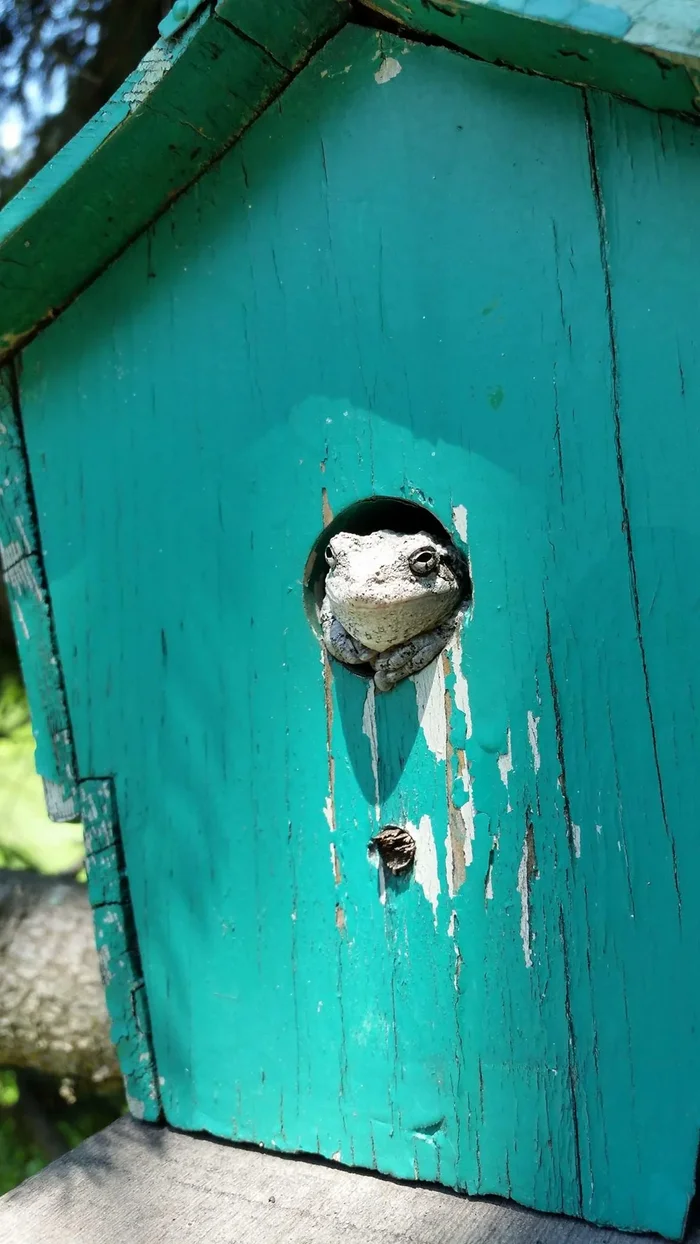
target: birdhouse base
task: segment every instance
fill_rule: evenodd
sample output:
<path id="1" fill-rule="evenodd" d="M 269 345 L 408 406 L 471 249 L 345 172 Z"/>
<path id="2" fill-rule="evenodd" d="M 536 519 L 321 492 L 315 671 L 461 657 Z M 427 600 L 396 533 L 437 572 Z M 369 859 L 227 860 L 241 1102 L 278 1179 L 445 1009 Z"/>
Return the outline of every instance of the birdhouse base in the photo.
<path id="1" fill-rule="evenodd" d="M 0 1200 L 0 1244 L 107 1244 L 136 1239 L 142 1244 L 290 1244 L 436 1244 L 564 1244 L 652 1244 L 658 1237 L 632 1236 L 556 1216 L 537 1214 L 502 1200 L 473 1200 L 429 1186 L 410 1185 L 314 1159 L 278 1156 L 123 1118 L 93 1137 Z M 700 1234 L 693 1233 L 687 1244 L 700 1244 Z"/>

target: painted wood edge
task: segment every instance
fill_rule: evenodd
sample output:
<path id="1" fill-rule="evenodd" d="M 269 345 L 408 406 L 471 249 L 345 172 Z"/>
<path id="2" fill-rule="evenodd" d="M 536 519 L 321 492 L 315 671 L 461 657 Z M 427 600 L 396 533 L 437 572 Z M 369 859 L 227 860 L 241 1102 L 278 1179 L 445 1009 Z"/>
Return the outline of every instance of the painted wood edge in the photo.
<path id="1" fill-rule="evenodd" d="M 48 815 L 55 821 L 75 820 L 77 814 L 76 763 L 64 686 L 56 645 L 52 611 L 42 559 L 20 414 L 18 378 L 15 367 L 11 364 L 0 372 L 0 561 L 7 592 L 20 661 L 29 701 L 36 748 L 35 761 L 37 771 L 44 780 Z"/>
<path id="2" fill-rule="evenodd" d="M 0 213 L 0 361 L 8 357 L 60 311 L 218 157 L 222 154 L 280 93 L 318 47 L 342 27 L 349 15 L 349 0 L 309 0 L 308 4 L 268 5 L 266 20 L 274 31 L 274 55 L 244 28 L 259 29 L 261 0 L 238 0 L 238 4 L 209 5 L 171 38 L 160 39 L 108 103 Z M 235 7 L 237 25 L 228 18 Z"/>
<path id="3" fill-rule="evenodd" d="M 284 89 L 316 50 L 352 17 L 351 0 L 289 0 L 289 4 L 263 4 L 263 0 L 221 0 L 215 5 L 190 5 L 191 16 L 158 42 L 107 104 L 0 213 L 0 361 L 10 356 L 52 319 L 220 156 Z M 579 85 L 602 88 L 654 109 L 697 117 L 700 93 L 700 35 L 697 50 L 676 36 L 676 48 L 647 47 L 631 38 L 647 29 L 628 14 L 640 0 L 625 0 L 625 8 L 567 0 L 541 0 L 522 13 L 523 0 L 358 0 L 359 4 L 413 34 L 428 36 L 480 58 Z M 700 18 L 700 0 L 691 0 Z"/>
<path id="4" fill-rule="evenodd" d="M 154 1122 L 161 1118 L 161 1105 L 146 994 L 124 860 L 114 784 L 112 778 L 91 778 L 79 782 L 79 808 L 84 831 L 88 893 L 93 910 L 95 933 L 101 976 L 111 1023 L 111 1034 L 124 1080 L 127 1101 L 131 1114 L 139 1120 Z"/>
<path id="5" fill-rule="evenodd" d="M 668 31 L 667 46 L 663 44 L 663 28 L 633 21 L 628 11 L 634 8 L 638 0 L 627 0 L 624 8 L 582 3 L 578 0 L 545 0 L 525 5 L 521 0 L 404 0 L 358 0 L 362 6 L 389 21 L 410 38 L 412 33 L 433 39 L 484 60 L 579 86 L 599 89 L 654 110 L 700 121 L 700 37 L 689 28 L 684 32 Z M 700 28 L 700 0 L 689 1 Z M 657 34 L 657 44 L 641 41 Z"/>

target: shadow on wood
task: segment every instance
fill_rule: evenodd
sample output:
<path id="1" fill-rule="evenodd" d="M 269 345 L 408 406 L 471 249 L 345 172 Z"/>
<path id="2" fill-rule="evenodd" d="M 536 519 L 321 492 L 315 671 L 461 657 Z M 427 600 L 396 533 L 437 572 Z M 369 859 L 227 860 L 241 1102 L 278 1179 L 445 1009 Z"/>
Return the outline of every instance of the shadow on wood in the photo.
<path id="1" fill-rule="evenodd" d="M 274 1155 L 123 1118 L 0 1200 L 0 1244 L 94 1244 L 137 1239 L 141 1244 L 181 1244 L 196 1239 L 201 1244 L 437 1244 L 597 1244 L 652 1244 L 652 1236 L 629 1236 L 555 1216 L 541 1215 L 498 1200 L 472 1200 L 431 1186 L 401 1184 L 386 1177 L 344 1169 L 321 1160 Z"/>

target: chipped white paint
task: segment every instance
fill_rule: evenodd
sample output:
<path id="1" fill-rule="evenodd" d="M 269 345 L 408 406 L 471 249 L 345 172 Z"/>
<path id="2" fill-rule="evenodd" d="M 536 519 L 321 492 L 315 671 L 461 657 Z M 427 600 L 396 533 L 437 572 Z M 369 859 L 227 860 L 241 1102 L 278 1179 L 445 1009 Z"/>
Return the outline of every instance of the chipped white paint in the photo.
<path id="1" fill-rule="evenodd" d="M 128 1108 L 132 1116 L 139 1121 L 143 1121 L 145 1114 L 145 1103 L 127 1093 L 126 1098 Z"/>
<path id="2" fill-rule="evenodd" d="M 530 913 L 528 869 L 529 865 L 529 849 L 527 835 L 523 842 L 521 859 L 518 871 L 517 890 L 520 896 L 521 905 L 520 934 L 523 950 L 525 965 L 528 969 L 532 967 L 532 959 L 530 943 Z"/>
<path id="3" fill-rule="evenodd" d="M 454 938 L 455 934 L 456 924 L 456 911 L 452 909 L 449 920 L 447 931 L 447 933 L 450 938 Z"/>
<path id="4" fill-rule="evenodd" d="M 513 769 L 511 731 L 509 726 L 507 733 L 506 751 L 498 756 L 498 767 L 501 780 L 507 792 L 509 787 L 509 775 Z M 512 810 L 509 798 L 507 808 L 508 813 Z"/>
<path id="5" fill-rule="evenodd" d="M 536 716 L 528 709 L 527 720 L 528 739 L 533 758 L 533 767 L 535 775 L 540 771 L 541 759 L 538 743 L 538 729 L 540 718 Z"/>
<path id="6" fill-rule="evenodd" d="M 340 878 L 340 871 L 337 851 L 334 842 L 330 842 L 330 854 L 333 877 L 337 884 Z"/>
<path id="7" fill-rule="evenodd" d="M 327 794 L 323 810 L 323 814 L 328 824 L 331 833 L 335 832 L 335 816 L 333 802 L 330 794 Z"/>
<path id="8" fill-rule="evenodd" d="M 13 602 L 15 615 L 17 620 L 17 625 L 27 641 L 30 637 L 30 633 L 22 610 L 17 601 Z"/>
<path id="9" fill-rule="evenodd" d="M 492 900 L 494 896 L 492 879 L 493 871 L 493 862 L 492 859 L 489 863 L 487 873 L 485 885 L 485 901 L 488 902 Z"/>
<path id="10" fill-rule="evenodd" d="M 467 510 L 465 506 L 460 504 L 453 507 L 452 512 L 453 524 L 462 541 L 466 544 L 467 540 Z"/>
<path id="11" fill-rule="evenodd" d="M 363 734 L 368 738 L 371 756 L 371 764 L 374 784 L 375 798 L 375 817 L 379 822 L 380 813 L 379 768 L 378 743 L 376 720 L 376 696 L 375 685 L 373 681 L 369 681 L 367 693 L 363 709 L 362 726 Z"/>
<path id="12" fill-rule="evenodd" d="M 26 554 L 31 554 L 32 548 L 25 529 L 23 517 L 21 515 L 17 514 L 14 521 L 19 533 Z"/>
<path id="13" fill-rule="evenodd" d="M 572 828 L 572 836 L 575 858 L 580 858 L 581 852 L 581 833 L 580 826 L 572 823 L 571 830 Z"/>
<path id="14" fill-rule="evenodd" d="M 437 760 L 446 761 L 447 751 L 447 726 L 445 706 L 445 681 L 442 661 L 438 658 L 411 678 L 415 686 L 418 721 L 428 747 Z"/>
<path id="15" fill-rule="evenodd" d="M 475 828 L 474 809 L 471 797 L 457 810 L 464 824 L 464 836 L 454 841 L 449 823 L 445 840 L 447 886 L 449 897 L 454 898 L 461 886 L 455 884 L 455 875 L 463 876 L 473 860 L 473 844 Z M 457 852 L 460 858 L 455 857 Z"/>
<path id="16" fill-rule="evenodd" d="M 430 817 L 426 815 L 421 817 L 417 828 L 409 822 L 405 825 L 416 841 L 416 851 L 414 867 L 414 880 L 421 888 L 427 900 L 433 909 L 435 927 L 437 928 L 437 913 L 439 897 L 441 890 L 438 869 L 437 852 Z"/>
<path id="17" fill-rule="evenodd" d="M 28 594 L 34 597 L 40 604 L 44 605 L 44 595 L 33 569 L 32 560 L 24 556 L 23 551 L 19 542 L 13 542 L 6 547 L 6 551 L 17 549 L 22 560 L 10 566 L 4 565 L 7 583 L 17 595 Z"/>
<path id="18" fill-rule="evenodd" d="M 128 87 L 123 94 L 123 101 L 129 105 L 129 110 L 133 111 L 143 104 L 155 87 L 167 73 L 172 64 L 172 52 L 159 40 L 142 60 Z"/>
<path id="19" fill-rule="evenodd" d="M 473 863 L 473 846 L 475 834 L 475 812 L 471 790 L 470 788 L 470 797 L 459 809 L 465 828 L 465 833 L 463 845 L 464 861 L 465 870 Z"/>
<path id="20" fill-rule="evenodd" d="M 374 76 L 376 82 L 381 85 L 390 81 L 398 75 L 401 71 L 402 67 L 398 61 L 393 57 L 386 57 L 383 61 L 380 67 L 377 71 Z"/>
<path id="21" fill-rule="evenodd" d="M 0 556 L 3 568 L 7 570 L 23 556 L 23 551 L 22 546 L 19 541 L 11 541 L 7 544 L 0 543 Z"/>
<path id="22" fill-rule="evenodd" d="M 103 943 L 98 950 L 98 962 L 100 974 L 103 986 L 106 987 L 110 984 L 113 978 L 113 973 L 110 966 L 111 955 L 109 947 Z"/>
<path id="23" fill-rule="evenodd" d="M 455 679 L 454 698 L 456 707 L 463 715 L 465 719 L 466 735 L 467 739 L 472 737 L 472 720 L 469 696 L 468 684 L 463 667 L 462 634 L 462 626 L 458 624 L 448 650 Z"/>

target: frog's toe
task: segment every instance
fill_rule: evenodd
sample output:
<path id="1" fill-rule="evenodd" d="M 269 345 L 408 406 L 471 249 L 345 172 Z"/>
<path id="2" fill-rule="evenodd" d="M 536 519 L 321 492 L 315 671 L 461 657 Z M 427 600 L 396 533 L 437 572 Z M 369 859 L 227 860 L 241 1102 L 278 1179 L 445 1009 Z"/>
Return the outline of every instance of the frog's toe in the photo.
<path id="1" fill-rule="evenodd" d="M 379 655 L 374 662 L 376 688 L 380 691 L 390 690 L 400 681 L 417 673 L 428 666 L 443 649 L 453 636 L 456 620 L 450 620 L 431 631 L 420 635 Z"/>

